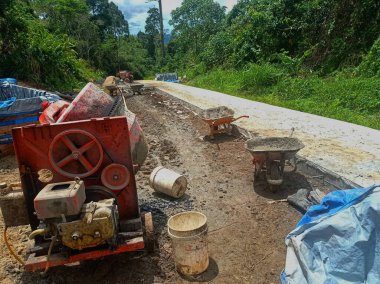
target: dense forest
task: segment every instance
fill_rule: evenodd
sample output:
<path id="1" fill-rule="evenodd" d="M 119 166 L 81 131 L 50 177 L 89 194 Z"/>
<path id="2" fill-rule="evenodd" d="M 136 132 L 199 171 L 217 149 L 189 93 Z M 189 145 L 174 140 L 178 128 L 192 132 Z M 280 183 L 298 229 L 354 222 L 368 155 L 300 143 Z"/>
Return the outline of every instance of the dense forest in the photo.
<path id="1" fill-rule="evenodd" d="M 171 40 L 163 46 L 160 25 L 160 15 L 156 1 L 152 0 L 144 30 L 135 35 L 130 35 L 127 20 L 115 4 L 106 0 L 2 0 L 0 4 L 0 77 L 14 77 L 47 87 L 66 90 L 79 88 L 84 81 L 96 79 L 107 74 L 114 74 L 120 69 L 132 70 L 137 78 L 152 77 L 156 72 L 177 71 L 189 84 L 286 107 L 344 120 L 380 129 L 380 2 L 376 0 L 241 0 L 227 14 L 226 9 L 213 0 L 183 0 L 181 6 L 171 12 Z"/>
<path id="2" fill-rule="evenodd" d="M 105 74 L 115 74 L 119 68 L 133 70 L 137 78 L 142 78 L 149 67 L 147 52 L 136 37 L 130 36 L 128 23 L 123 14 L 114 3 L 104 0 L 1 0 L 0 7 L 0 77 L 10 76 L 48 87 L 66 90 L 74 89 L 82 85 L 85 81 L 97 78 Z"/>

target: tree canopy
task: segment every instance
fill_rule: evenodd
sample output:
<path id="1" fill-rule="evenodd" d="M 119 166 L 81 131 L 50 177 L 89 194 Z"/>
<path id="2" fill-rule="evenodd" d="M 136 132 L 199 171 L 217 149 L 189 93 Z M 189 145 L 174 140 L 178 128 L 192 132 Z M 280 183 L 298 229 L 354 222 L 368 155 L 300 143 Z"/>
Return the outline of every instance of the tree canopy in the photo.
<path id="1" fill-rule="evenodd" d="M 169 23 L 172 28 L 170 42 L 163 47 L 161 43 L 161 19 L 157 1 L 153 0 L 147 14 L 145 29 L 136 36 L 130 35 L 128 22 L 123 13 L 114 2 L 106 0 L 1 0 L 0 5 L 0 76 L 12 76 L 44 85 L 63 88 L 73 88 L 81 81 L 97 77 L 99 72 L 114 74 L 120 69 L 129 69 L 136 74 L 137 78 L 163 70 L 171 71 L 197 66 L 204 72 L 217 68 L 232 69 L 243 69 L 252 64 L 282 64 L 295 76 L 299 70 L 307 70 L 321 74 L 327 74 L 348 68 L 355 68 L 355 72 L 364 76 L 379 76 L 380 4 L 378 0 L 353 1 L 349 0 L 241 0 L 226 14 L 226 8 L 212 0 L 183 0 L 180 6 L 172 11 Z M 163 57 L 166 49 L 167 57 Z"/>
<path id="2" fill-rule="evenodd" d="M 184 0 L 181 6 L 171 12 L 171 20 L 168 22 L 173 26 L 172 37 L 180 52 L 189 52 L 197 54 L 201 51 L 211 36 L 218 32 L 221 28 L 222 22 L 225 16 L 225 7 L 221 7 L 218 3 L 211 0 Z"/>
<path id="3" fill-rule="evenodd" d="M 170 23 L 173 27 L 172 35 L 173 39 L 170 47 L 172 57 L 188 59 L 192 62 L 204 63 L 210 68 L 219 66 L 240 68 L 250 63 L 269 62 L 275 62 L 279 60 L 279 54 L 285 54 L 292 57 L 301 59 L 305 67 L 324 73 L 329 73 L 346 67 L 359 65 L 363 57 L 371 48 L 380 35 L 380 2 L 376 0 L 355 1 L 345 0 L 317 0 L 313 1 L 299 0 L 240 0 L 226 16 L 223 9 L 216 1 L 184 0 L 181 6 L 172 12 Z"/>
<path id="4" fill-rule="evenodd" d="M 144 76 L 150 64 L 146 59 L 147 52 L 140 42 L 129 34 L 128 22 L 116 4 L 103 0 L 7 0 L 1 2 L 0 17 L 0 76 L 11 76 L 43 85 L 61 89 L 72 89 L 78 87 L 80 82 L 93 79 L 99 76 L 99 71 L 114 75 L 120 68 L 135 71 L 137 79 Z"/>

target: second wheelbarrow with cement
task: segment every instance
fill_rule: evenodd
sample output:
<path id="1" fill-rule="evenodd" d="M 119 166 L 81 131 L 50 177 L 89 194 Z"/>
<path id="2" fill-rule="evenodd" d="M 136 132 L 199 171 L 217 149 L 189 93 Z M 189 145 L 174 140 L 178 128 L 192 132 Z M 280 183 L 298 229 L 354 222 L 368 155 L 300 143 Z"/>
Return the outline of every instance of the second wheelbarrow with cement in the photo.
<path id="1" fill-rule="evenodd" d="M 296 153 L 305 146 L 296 138 L 288 137 L 268 137 L 266 138 L 256 138 L 248 140 L 246 144 L 246 150 L 250 152 L 253 158 L 253 163 L 255 167 L 254 174 L 257 178 L 261 172 L 266 172 L 266 177 L 270 190 L 273 192 L 277 191 L 283 181 L 283 177 L 285 166 L 285 162 L 291 166 L 291 172 L 296 171 Z"/>
<path id="2" fill-rule="evenodd" d="M 231 123 L 239 119 L 244 118 L 249 118 L 249 116 L 245 115 L 234 118 L 234 111 L 224 106 L 212 108 L 205 110 L 201 113 L 202 120 L 208 124 L 210 128 L 210 136 L 213 140 L 214 134 L 223 133 L 231 134 L 232 130 L 232 126 Z"/>

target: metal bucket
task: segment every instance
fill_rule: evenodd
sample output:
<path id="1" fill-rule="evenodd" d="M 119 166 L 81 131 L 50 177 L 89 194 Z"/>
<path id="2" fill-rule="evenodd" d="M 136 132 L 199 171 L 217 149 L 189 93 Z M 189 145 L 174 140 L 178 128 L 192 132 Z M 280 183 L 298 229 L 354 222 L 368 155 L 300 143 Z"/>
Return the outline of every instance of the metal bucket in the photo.
<path id="1" fill-rule="evenodd" d="M 177 214 L 171 217 L 168 221 L 168 233 L 172 241 L 175 265 L 178 272 L 182 274 L 190 276 L 199 274 L 203 272 L 208 268 L 209 262 L 207 238 L 207 218 L 203 213 L 192 211 Z"/>
<path id="2" fill-rule="evenodd" d="M 155 191 L 160 192 L 175 198 L 179 198 L 183 196 L 187 188 L 187 181 L 185 177 L 173 171 L 160 166 L 160 167 L 155 168 L 152 172 L 150 176 L 150 185 Z"/>

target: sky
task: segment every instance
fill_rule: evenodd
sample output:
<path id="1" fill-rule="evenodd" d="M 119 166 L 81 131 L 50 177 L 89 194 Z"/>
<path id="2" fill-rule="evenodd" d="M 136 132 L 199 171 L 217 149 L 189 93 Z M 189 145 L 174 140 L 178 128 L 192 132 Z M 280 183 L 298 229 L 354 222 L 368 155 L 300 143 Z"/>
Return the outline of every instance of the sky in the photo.
<path id="1" fill-rule="evenodd" d="M 155 6 L 157 2 L 148 2 L 148 0 L 111 0 L 120 7 L 119 8 L 124 14 L 129 24 L 130 34 L 137 34 L 140 30 L 144 31 L 145 22 L 147 15 L 147 10 L 151 7 Z M 163 11 L 164 25 L 164 29 L 173 29 L 169 26 L 168 22 L 170 19 L 170 15 L 171 11 L 180 6 L 182 0 L 162 0 Z M 214 0 L 223 6 L 227 6 L 227 11 L 230 11 L 235 4 L 236 4 L 238 0 Z"/>

